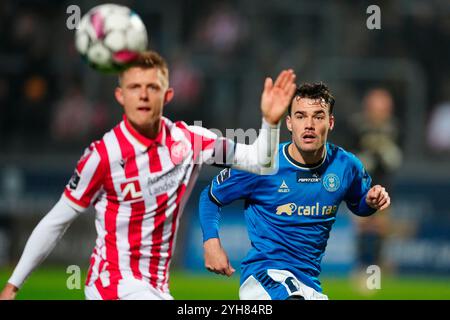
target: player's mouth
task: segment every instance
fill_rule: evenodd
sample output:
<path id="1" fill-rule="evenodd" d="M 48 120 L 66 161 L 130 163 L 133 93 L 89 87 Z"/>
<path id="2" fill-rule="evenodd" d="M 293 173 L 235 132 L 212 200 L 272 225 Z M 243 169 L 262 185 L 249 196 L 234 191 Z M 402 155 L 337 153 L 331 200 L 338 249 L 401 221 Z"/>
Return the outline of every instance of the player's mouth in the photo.
<path id="1" fill-rule="evenodd" d="M 148 112 L 152 109 L 150 107 L 144 106 L 139 106 L 137 109 L 138 111 L 143 112 Z"/>
<path id="2" fill-rule="evenodd" d="M 311 133 L 306 133 L 302 135 L 302 139 L 304 143 L 312 143 L 316 141 L 317 136 L 315 134 Z"/>

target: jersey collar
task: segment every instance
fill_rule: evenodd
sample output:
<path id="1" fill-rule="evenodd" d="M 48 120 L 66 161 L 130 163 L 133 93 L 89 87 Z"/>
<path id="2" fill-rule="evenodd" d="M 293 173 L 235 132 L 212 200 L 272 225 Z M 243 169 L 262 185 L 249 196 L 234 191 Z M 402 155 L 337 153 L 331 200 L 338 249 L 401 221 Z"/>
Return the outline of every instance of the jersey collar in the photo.
<path id="1" fill-rule="evenodd" d="M 158 134 L 155 139 L 150 139 L 142 135 L 134 129 L 130 123 L 129 122 L 125 115 L 123 117 L 123 121 L 124 125 L 123 128 L 132 138 L 143 147 L 146 149 L 150 148 L 152 145 L 163 146 L 165 145 L 166 137 L 166 128 L 164 120 L 164 118 L 161 118 L 161 125 L 160 130 Z"/>
<path id="2" fill-rule="evenodd" d="M 290 155 L 288 151 L 289 146 L 292 142 L 285 144 L 283 148 L 283 153 L 288 162 L 294 166 L 300 169 L 305 170 L 311 170 L 319 168 L 325 161 L 327 157 L 328 153 L 327 143 L 326 145 L 325 143 L 325 154 L 322 160 L 321 160 L 317 163 L 310 165 L 303 164 L 297 161 L 292 157 Z"/>

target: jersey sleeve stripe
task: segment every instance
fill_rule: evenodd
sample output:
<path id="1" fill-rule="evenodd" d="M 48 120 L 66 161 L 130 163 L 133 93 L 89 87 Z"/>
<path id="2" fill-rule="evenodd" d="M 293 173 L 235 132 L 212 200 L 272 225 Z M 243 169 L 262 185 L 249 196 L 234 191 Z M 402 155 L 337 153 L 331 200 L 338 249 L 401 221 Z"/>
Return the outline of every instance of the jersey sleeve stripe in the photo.
<path id="1" fill-rule="evenodd" d="M 217 205 L 221 207 L 224 206 L 213 193 L 212 189 L 212 185 L 211 184 L 209 191 L 209 196 L 210 200 L 214 202 Z"/>

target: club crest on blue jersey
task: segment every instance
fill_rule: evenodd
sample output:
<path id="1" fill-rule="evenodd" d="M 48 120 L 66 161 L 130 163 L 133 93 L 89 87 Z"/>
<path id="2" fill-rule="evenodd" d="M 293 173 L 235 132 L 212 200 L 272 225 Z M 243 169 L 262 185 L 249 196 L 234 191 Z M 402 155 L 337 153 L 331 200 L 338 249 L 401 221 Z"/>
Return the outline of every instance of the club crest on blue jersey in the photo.
<path id="1" fill-rule="evenodd" d="M 335 174 L 334 173 L 330 173 L 325 176 L 323 180 L 323 185 L 327 191 L 332 192 L 334 192 L 338 190 L 340 186 L 340 181 L 339 177 Z"/>

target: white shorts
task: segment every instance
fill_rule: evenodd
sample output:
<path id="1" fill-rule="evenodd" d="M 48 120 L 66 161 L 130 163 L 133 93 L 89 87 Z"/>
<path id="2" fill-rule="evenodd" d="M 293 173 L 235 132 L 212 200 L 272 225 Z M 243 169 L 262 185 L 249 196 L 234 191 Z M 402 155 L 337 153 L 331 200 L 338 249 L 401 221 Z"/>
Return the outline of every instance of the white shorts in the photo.
<path id="1" fill-rule="evenodd" d="M 170 293 L 165 293 L 160 291 L 156 289 L 148 283 L 144 281 L 133 278 L 128 278 L 124 279 L 121 279 L 117 287 L 117 295 L 119 300 L 174 300 Z M 85 294 L 86 300 L 104 300 L 94 283 L 90 286 L 85 286 Z"/>
<path id="2" fill-rule="evenodd" d="M 307 300 L 328 300 L 327 296 L 317 291 L 301 282 L 290 272 L 285 270 L 271 269 L 267 269 L 265 274 L 269 276 L 262 281 L 263 283 L 254 276 L 252 275 L 245 280 L 240 287 L 239 292 L 239 298 L 242 300 L 271 300 L 286 299 L 291 296 L 300 296 Z"/>

